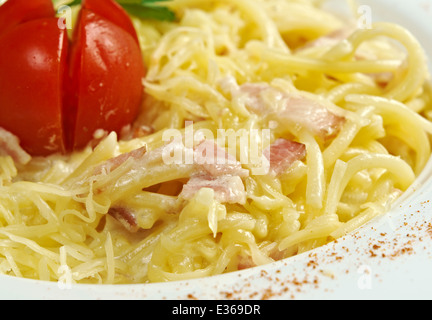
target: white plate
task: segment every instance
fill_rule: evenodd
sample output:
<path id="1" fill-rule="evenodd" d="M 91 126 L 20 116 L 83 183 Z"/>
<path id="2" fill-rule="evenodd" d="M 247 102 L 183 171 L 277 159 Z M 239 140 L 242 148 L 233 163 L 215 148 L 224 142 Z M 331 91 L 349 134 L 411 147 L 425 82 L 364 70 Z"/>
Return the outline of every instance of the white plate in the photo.
<path id="1" fill-rule="evenodd" d="M 356 232 L 336 242 L 315 250 L 284 261 L 235 273 L 197 280 L 160 284 L 113 286 L 76 285 L 69 289 L 61 289 L 58 284 L 0 276 L 0 299 L 184 299 L 355 299 L 432 299 L 432 293 L 432 194 L 432 162 L 430 162 L 422 175 L 407 193 L 399 201 L 387 216 L 376 219 Z M 432 0 L 365 0 L 360 3 L 370 6 L 374 21 L 381 20 L 395 22 L 405 26 L 420 39 L 429 56 L 432 56 Z"/>

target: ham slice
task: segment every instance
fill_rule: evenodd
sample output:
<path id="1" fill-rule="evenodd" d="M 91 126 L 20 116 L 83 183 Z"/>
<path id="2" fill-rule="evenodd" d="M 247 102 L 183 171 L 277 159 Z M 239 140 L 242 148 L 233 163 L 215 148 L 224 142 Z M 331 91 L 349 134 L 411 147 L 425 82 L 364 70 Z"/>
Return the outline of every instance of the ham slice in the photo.
<path id="1" fill-rule="evenodd" d="M 248 96 L 244 100 L 248 109 L 257 114 L 271 118 L 285 126 L 288 125 L 305 128 L 317 136 L 325 140 L 334 137 L 339 131 L 341 127 L 345 122 L 345 118 L 332 113 L 322 102 L 317 99 L 313 99 L 308 96 L 298 93 L 293 93 L 289 94 L 271 86 L 260 84 L 244 84 L 239 89 L 239 94 Z"/>
<path id="2" fill-rule="evenodd" d="M 19 139 L 16 136 L 0 127 L 0 156 L 9 156 L 17 163 L 23 165 L 28 164 L 31 160 L 31 156 L 25 151 L 21 148 Z"/>
<path id="3" fill-rule="evenodd" d="M 215 199 L 221 203 L 237 203 L 244 204 L 246 201 L 246 193 L 244 185 L 241 178 L 249 176 L 249 171 L 242 168 L 241 163 L 237 161 L 235 157 L 226 152 L 223 148 L 219 147 L 214 141 L 204 140 L 195 149 L 195 161 L 198 170 L 194 173 L 182 190 L 180 197 L 186 200 L 191 200 L 200 189 L 205 188 L 210 188 L 214 190 L 215 194 Z"/>
<path id="4" fill-rule="evenodd" d="M 237 203 L 242 204 L 246 204 L 246 193 L 244 185 L 240 177 L 236 176 L 223 175 L 219 177 L 203 176 L 193 176 L 184 187 L 180 196 L 182 198 L 186 200 L 191 200 L 200 189 L 205 188 L 213 189 L 215 194 L 215 200 L 221 203 L 229 203 L 233 204 Z"/>
<path id="5" fill-rule="evenodd" d="M 235 157 L 231 155 L 224 149 L 218 146 L 214 141 L 208 140 L 203 140 L 194 150 L 194 160 L 197 166 L 198 171 L 203 171 L 212 177 L 216 177 L 224 175 L 233 175 L 242 177 L 246 177 L 249 175 L 249 171 L 242 168 L 241 163 L 237 161 Z"/>
<path id="6" fill-rule="evenodd" d="M 304 46 L 301 48 L 297 50 L 300 51 L 307 49 L 319 47 L 332 47 L 338 44 L 342 41 L 346 39 L 356 31 L 356 30 L 353 25 L 353 27 L 344 27 L 346 28 L 336 30 L 327 35 L 321 37 L 315 40 L 308 43 Z"/>
<path id="7" fill-rule="evenodd" d="M 345 118 L 336 114 L 329 109 L 331 103 L 323 100 L 310 94 L 299 92 L 285 92 L 280 89 L 264 83 L 247 83 L 239 86 L 234 78 L 229 77 L 221 81 L 220 85 L 223 91 L 231 95 L 234 104 L 243 106 L 249 111 L 269 120 L 273 120 L 285 127 L 290 126 L 293 128 L 304 128 L 323 140 L 331 139 L 338 133 L 345 122 Z M 331 106 L 336 108 L 333 103 Z"/>
<path id="8" fill-rule="evenodd" d="M 270 167 L 271 171 L 278 175 L 279 175 L 286 171 L 295 161 L 299 161 L 303 160 L 306 156 L 306 146 L 303 144 L 291 141 L 284 139 L 278 139 L 270 146 L 264 150 L 264 156 L 268 159 L 270 163 Z"/>
<path id="9" fill-rule="evenodd" d="M 114 158 L 108 160 L 102 164 L 95 168 L 93 174 L 96 175 L 103 173 L 108 173 L 113 171 L 129 159 L 131 158 L 135 160 L 139 160 L 143 158 L 143 157 L 147 151 L 147 147 L 143 147 L 132 151 L 131 152 L 122 154 Z"/>
<path id="10" fill-rule="evenodd" d="M 256 265 L 253 260 L 251 256 L 244 256 L 240 255 L 236 258 L 238 258 L 238 264 L 237 266 L 238 270 L 243 270 L 248 269 L 254 267 L 256 267 Z"/>
<path id="11" fill-rule="evenodd" d="M 109 209 L 108 214 L 110 215 L 122 224 L 129 232 L 134 233 L 138 232 L 140 228 L 139 228 L 136 217 L 135 216 L 132 210 L 129 209 L 124 207 L 114 207 Z"/>
<path id="12" fill-rule="evenodd" d="M 339 131 L 342 125 L 345 121 L 345 119 L 330 112 L 327 108 L 315 101 L 299 96 L 287 96 L 284 100 L 283 105 L 283 109 L 280 115 L 282 121 L 286 120 L 288 123 L 297 124 L 308 129 L 310 131 L 323 139 L 329 139 L 335 136 Z"/>

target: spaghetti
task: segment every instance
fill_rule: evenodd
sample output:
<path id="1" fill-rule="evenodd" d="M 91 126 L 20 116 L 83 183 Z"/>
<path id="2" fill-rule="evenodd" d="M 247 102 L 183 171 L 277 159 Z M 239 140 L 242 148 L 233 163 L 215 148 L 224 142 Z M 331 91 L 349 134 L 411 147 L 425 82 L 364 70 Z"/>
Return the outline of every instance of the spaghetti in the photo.
<path id="1" fill-rule="evenodd" d="M 178 15 L 176 23 L 134 19 L 148 72 L 144 82 L 147 95 L 139 119 L 121 134 L 98 132 L 96 145 L 69 155 L 27 159 L 22 163 L 10 154 L 0 154 L 0 274 L 65 283 L 118 284 L 158 282 L 198 278 L 235 271 L 291 257 L 326 244 L 351 232 L 375 217 L 386 213 L 394 200 L 407 190 L 424 168 L 431 155 L 431 87 L 425 55 L 419 42 L 405 28 L 389 23 L 377 23 L 369 29 L 358 28 L 321 8 L 321 0 L 174 0 L 166 4 Z"/>

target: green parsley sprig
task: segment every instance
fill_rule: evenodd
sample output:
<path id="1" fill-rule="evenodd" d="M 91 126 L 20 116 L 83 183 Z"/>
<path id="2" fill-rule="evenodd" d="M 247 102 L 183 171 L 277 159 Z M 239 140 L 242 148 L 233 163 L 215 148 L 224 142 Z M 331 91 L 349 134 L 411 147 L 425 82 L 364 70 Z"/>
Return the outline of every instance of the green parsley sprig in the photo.
<path id="1" fill-rule="evenodd" d="M 171 0 L 116 0 L 128 13 L 142 19 L 154 19 L 164 21 L 174 21 L 176 17 L 174 12 L 169 9 L 169 8 L 159 5 L 160 2 L 166 2 Z M 71 6 L 77 5 L 81 4 L 82 0 L 74 0 L 67 5 Z"/>

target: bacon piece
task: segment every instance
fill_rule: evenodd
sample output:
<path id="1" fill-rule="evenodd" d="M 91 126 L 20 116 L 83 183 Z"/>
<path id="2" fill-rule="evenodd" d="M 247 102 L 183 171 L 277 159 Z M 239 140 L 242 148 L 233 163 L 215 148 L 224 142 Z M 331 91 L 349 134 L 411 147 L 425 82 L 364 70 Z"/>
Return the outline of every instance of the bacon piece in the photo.
<path id="1" fill-rule="evenodd" d="M 371 74 L 367 74 L 367 76 L 371 77 L 380 88 L 384 89 L 392 82 L 395 77 L 395 74 L 391 72 L 383 72 L 381 73 Z"/>
<path id="2" fill-rule="evenodd" d="M 31 160 L 31 156 L 25 151 L 21 148 L 19 139 L 16 136 L 0 127 L 0 156 L 9 156 L 16 162 L 22 165 L 28 164 Z"/>
<path id="3" fill-rule="evenodd" d="M 132 158 L 136 160 L 139 160 L 143 158 L 147 151 L 147 147 L 143 147 L 132 151 L 128 153 L 121 154 L 121 155 L 114 158 L 108 160 L 104 163 L 97 167 L 95 169 L 93 173 L 94 175 L 98 175 L 104 172 L 108 173 L 113 171 L 129 159 Z"/>
<path id="4" fill-rule="evenodd" d="M 275 261 L 279 261 L 286 258 L 289 254 L 289 250 L 288 249 L 282 250 L 280 250 L 276 247 L 270 252 L 269 257 Z"/>
<path id="5" fill-rule="evenodd" d="M 268 85 L 258 84 L 245 84 L 240 87 L 239 94 L 246 95 L 244 101 L 251 111 L 258 114 L 272 118 L 284 125 L 300 126 L 306 128 L 314 134 L 324 139 L 328 139 L 334 137 L 338 132 L 345 121 L 345 118 L 337 115 L 329 111 L 325 105 L 314 99 L 308 97 L 299 93 L 288 94 Z"/>
<path id="6" fill-rule="evenodd" d="M 256 266 L 256 265 L 253 261 L 252 257 L 250 256 L 244 257 L 246 256 L 239 255 L 238 258 L 238 263 L 237 267 L 239 271 L 251 268 Z"/>
<path id="7" fill-rule="evenodd" d="M 188 182 L 183 188 L 180 198 L 187 200 L 191 200 L 198 191 L 203 188 L 212 188 L 215 192 L 215 199 L 221 203 L 237 203 L 244 204 L 246 201 L 246 192 L 241 177 L 248 177 L 249 171 L 242 168 L 241 164 L 231 155 L 213 141 L 207 140 L 203 140 L 194 150 L 194 161 L 197 169 Z"/>
<path id="8" fill-rule="evenodd" d="M 286 171 L 295 161 L 302 160 L 306 157 L 306 146 L 303 144 L 291 141 L 284 139 L 278 139 L 270 146 L 264 150 L 265 157 L 269 160 L 270 164 L 270 169 L 277 175 L 279 175 Z"/>
<path id="9" fill-rule="evenodd" d="M 139 228 L 136 218 L 133 212 L 130 210 L 124 207 L 114 207 L 109 209 L 108 214 L 115 218 L 118 221 L 126 228 L 129 232 L 134 233 L 138 232 Z"/>
<path id="10" fill-rule="evenodd" d="M 298 49 L 298 51 L 300 51 L 311 48 L 322 47 L 332 47 L 338 44 L 342 41 L 346 39 L 355 32 L 356 29 L 353 27 L 347 27 L 345 28 L 336 30 L 327 35 L 321 37 L 315 40 L 308 43 L 304 46 Z"/>
<path id="11" fill-rule="evenodd" d="M 332 138 L 339 132 L 345 121 L 344 117 L 335 114 L 329 110 L 330 102 L 326 103 L 315 97 L 307 93 L 296 92 L 288 93 L 267 84 L 259 83 L 247 83 L 239 86 L 234 78 L 228 77 L 220 82 L 221 89 L 226 93 L 231 95 L 233 102 L 248 109 L 249 111 L 269 120 L 274 120 L 278 123 L 284 126 L 300 127 L 305 128 L 317 136 L 324 140 Z"/>
<path id="12" fill-rule="evenodd" d="M 214 178 L 209 176 L 198 176 L 192 177 L 184 187 L 179 197 L 187 200 L 191 200 L 200 189 L 205 188 L 209 188 L 214 190 L 215 194 L 215 199 L 221 203 L 225 203 L 236 204 L 234 203 L 245 204 L 246 202 L 246 193 L 244 185 L 240 177 L 238 176 L 233 176 L 226 175 Z"/>
<path id="13" fill-rule="evenodd" d="M 241 163 L 237 161 L 237 159 L 231 155 L 222 148 L 217 145 L 214 141 L 208 140 L 204 140 L 195 148 L 194 153 L 194 160 L 201 170 L 203 170 L 212 177 L 216 177 L 224 175 L 230 175 L 235 176 L 246 177 L 249 175 L 249 171 L 242 168 Z"/>
<path id="14" fill-rule="evenodd" d="M 237 88 L 239 90 L 233 95 L 239 95 L 249 110 L 257 114 L 266 115 L 270 110 L 271 112 L 271 107 L 269 108 L 268 104 L 283 100 L 284 96 L 282 92 L 271 87 L 266 84 L 247 83 Z M 266 96 L 262 95 L 267 92 Z"/>
<path id="15" fill-rule="evenodd" d="M 313 100 L 308 99 L 304 97 L 292 95 L 286 98 L 283 103 L 283 107 L 282 111 L 279 115 L 282 122 L 284 121 L 291 122 L 293 125 L 298 124 L 312 132 L 323 139 L 329 139 L 335 136 L 339 131 L 345 120 L 343 117 L 338 116 L 331 112 L 324 106 Z"/>
<path id="16" fill-rule="evenodd" d="M 215 199 L 221 203 L 237 203 L 244 204 L 246 201 L 246 192 L 241 177 L 248 177 L 249 171 L 242 168 L 241 164 L 231 155 L 213 141 L 205 140 L 194 149 L 194 159 L 197 169 L 183 189 L 180 197 L 186 200 L 190 200 L 201 188 L 212 188 L 215 192 Z"/>

